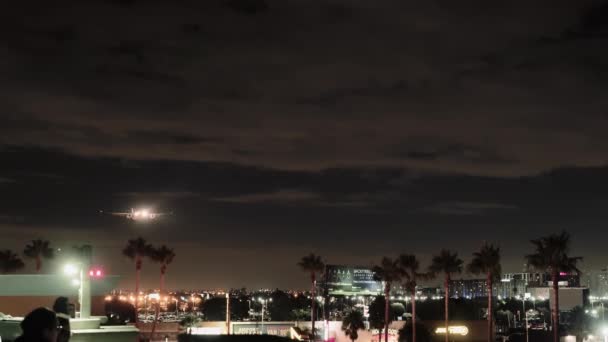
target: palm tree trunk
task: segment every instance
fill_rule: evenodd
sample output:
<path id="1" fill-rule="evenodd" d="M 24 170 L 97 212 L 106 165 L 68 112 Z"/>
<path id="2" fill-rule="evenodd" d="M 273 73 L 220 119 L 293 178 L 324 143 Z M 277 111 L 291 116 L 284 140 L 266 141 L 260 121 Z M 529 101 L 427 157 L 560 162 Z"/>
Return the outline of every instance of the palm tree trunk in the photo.
<path id="1" fill-rule="evenodd" d="M 161 268 L 160 286 L 160 289 L 161 295 L 164 290 L 165 286 L 165 277 L 167 266 L 168 265 L 162 265 Z"/>
<path id="2" fill-rule="evenodd" d="M 388 334 L 389 318 L 390 298 L 389 299 L 390 291 L 390 285 L 387 281 L 387 283 L 385 286 L 385 337 L 385 342 L 388 342 Z"/>
<path id="3" fill-rule="evenodd" d="M 137 256 L 136 259 L 136 269 L 135 290 L 135 302 L 134 300 L 135 306 L 135 325 L 138 326 L 138 314 L 139 294 L 140 274 L 142 266 L 142 262 L 141 257 Z"/>
<path id="4" fill-rule="evenodd" d="M 36 272 L 39 273 L 40 273 L 41 267 L 42 262 L 40 256 L 37 256 L 35 261 L 36 263 Z"/>
<path id="5" fill-rule="evenodd" d="M 311 341 L 315 341 L 316 337 L 315 328 L 315 311 L 316 293 L 315 295 L 316 287 L 316 276 L 314 272 L 311 275 L 312 286 L 311 293 L 312 300 L 311 305 L 311 318 L 312 336 Z"/>
<path id="6" fill-rule="evenodd" d="M 492 305 L 493 293 L 492 282 L 492 278 L 490 274 L 488 274 L 487 279 L 487 283 L 488 305 L 488 312 L 487 316 L 488 324 L 488 330 L 487 334 L 488 338 L 488 342 L 492 342 L 493 340 L 493 328 L 492 330 L 493 324 Z"/>
<path id="7" fill-rule="evenodd" d="M 162 297 L 164 286 L 164 282 L 165 274 L 166 270 L 164 265 L 161 266 L 160 279 L 160 286 L 159 299 L 156 306 L 155 311 L 155 318 L 152 327 L 150 337 L 151 342 L 153 339 L 157 324 L 160 308 L 160 302 Z"/>
<path id="8" fill-rule="evenodd" d="M 449 284 L 450 276 L 446 275 L 445 279 L 444 290 L 445 291 L 444 298 L 445 304 L 444 302 L 445 310 L 445 342 L 449 342 Z"/>
<path id="9" fill-rule="evenodd" d="M 412 317 L 412 342 L 416 342 L 416 303 L 415 296 L 416 294 L 415 285 L 411 292 L 411 297 Z"/>
<path id="10" fill-rule="evenodd" d="M 553 318 L 553 338 L 554 342 L 559 342 L 559 297 L 558 276 L 558 272 L 553 270 L 552 276 L 554 295 L 554 301 L 552 310 L 553 310 L 552 314 Z"/>

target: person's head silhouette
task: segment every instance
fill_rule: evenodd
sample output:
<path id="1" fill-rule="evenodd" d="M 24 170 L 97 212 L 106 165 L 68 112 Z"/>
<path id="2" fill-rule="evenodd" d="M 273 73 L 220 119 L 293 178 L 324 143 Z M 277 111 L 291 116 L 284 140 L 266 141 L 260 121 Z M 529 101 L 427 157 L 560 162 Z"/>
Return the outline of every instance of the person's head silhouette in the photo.
<path id="1" fill-rule="evenodd" d="M 22 335 L 15 341 L 20 342 L 54 342 L 57 340 L 57 336 L 59 329 L 57 318 L 54 312 L 46 308 L 41 307 L 30 312 L 21 323 Z"/>
<path id="2" fill-rule="evenodd" d="M 56 299 L 53 306 L 53 311 L 57 313 L 69 314 L 69 301 L 67 297 L 65 297 L 61 296 Z"/>

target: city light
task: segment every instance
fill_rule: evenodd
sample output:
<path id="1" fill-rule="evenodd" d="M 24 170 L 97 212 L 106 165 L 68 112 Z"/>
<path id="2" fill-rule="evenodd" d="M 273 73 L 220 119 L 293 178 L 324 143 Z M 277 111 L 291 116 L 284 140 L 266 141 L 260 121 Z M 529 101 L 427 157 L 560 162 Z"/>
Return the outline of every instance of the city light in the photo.
<path id="1" fill-rule="evenodd" d="M 468 327 L 464 326 L 448 326 L 449 334 L 454 335 L 459 335 L 464 336 L 468 335 L 469 331 Z M 436 334 L 444 334 L 447 332 L 446 331 L 445 327 L 437 327 L 435 331 Z"/>
<path id="2" fill-rule="evenodd" d="M 66 264 L 63 269 L 64 273 L 65 274 L 69 276 L 73 276 L 77 274 L 79 272 L 79 268 L 76 265 L 72 264 Z"/>

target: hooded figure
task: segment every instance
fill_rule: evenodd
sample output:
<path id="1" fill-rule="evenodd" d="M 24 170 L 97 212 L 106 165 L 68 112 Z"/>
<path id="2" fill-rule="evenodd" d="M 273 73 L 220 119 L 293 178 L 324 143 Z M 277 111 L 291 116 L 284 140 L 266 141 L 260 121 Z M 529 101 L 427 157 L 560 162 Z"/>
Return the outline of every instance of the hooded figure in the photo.
<path id="1" fill-rule="evenodd" d="M 30 312 L 21 323 L 22 335 L 15 340 L 17 342 L 56 342 L 57 340 L 58 333 L 61 328 L 57 320 L 56 314 L 52 311 L 46 308 L 41 307 Z"/>
<path id="2" fill-rule="evenodd" d="M 55 301 L 53 306 L 53 310 L 56 314 L 59 325 L 62 327 L 58 333 L 57 342 L 68 342 L 71 336 L 70 325 L 69 305 L 67 297 L 58 297 Z"/>

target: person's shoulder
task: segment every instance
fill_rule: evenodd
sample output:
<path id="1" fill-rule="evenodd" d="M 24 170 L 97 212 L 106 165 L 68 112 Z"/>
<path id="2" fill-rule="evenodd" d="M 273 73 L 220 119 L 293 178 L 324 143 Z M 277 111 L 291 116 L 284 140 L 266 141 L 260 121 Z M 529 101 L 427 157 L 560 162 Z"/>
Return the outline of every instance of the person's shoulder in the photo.
<path id="1" fill-rule="evenodd" d="M 57 317 L 57 318 L 64 319 L 69 321 L 71 317 L 70 316 L 70 315 L 64 313 L 58 312 L 56 313 Z"/>

